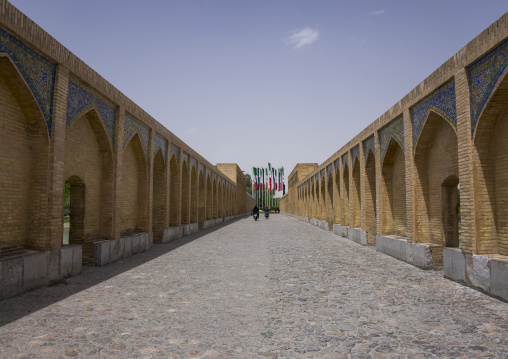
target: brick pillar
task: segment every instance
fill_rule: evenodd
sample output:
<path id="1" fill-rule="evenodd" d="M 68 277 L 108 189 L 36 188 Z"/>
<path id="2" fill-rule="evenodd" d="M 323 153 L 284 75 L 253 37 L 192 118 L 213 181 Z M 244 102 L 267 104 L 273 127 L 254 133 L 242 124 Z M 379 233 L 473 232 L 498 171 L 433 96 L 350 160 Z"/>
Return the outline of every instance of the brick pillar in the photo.
<path id="1" fill-rule="evenodd" d="M 406 109 L 403 113 L 404 133 L 404 142 L 405 172 L 406 208 L 406 237 L 409 242 L 414 242 L 415 239 L 413 235 L 416 232 L 414 227 L 416 222 L 415 219 L 415 205 L 413 199 L 414 164 L 413 149 L 412 124 L 410 110 Z"/>
<path id="2" fill-rule="evenodd" d="M 123 153 L 123 140 L 124 134 L 125 112 L 125 108 L 121 107 L 117 107 L 116 111 L 115 130 L 115 141 L 114 145 L 115 149 L 114 156 L 114 183 L 113 204 L 114 212 L 112 217 L 113 219 L 113 239 L 121 237 L 121 191 L 122 175 Z"/>
<path id="3" fill-rule="evenodd" d="M 360 141 L 359 146 L 359 152 L 360 174 L 360 193 L 358 194 L 359 198 L 360 208 L 360 228 L 365 231 L 365 203 L 364 205 L 365 199 L 365 182 L 366 184 L 365 177 L 366 176 L 365 169 L 365 164 L 364 153 L 363 142 Z"/>
<path id="4" fill-rule="evenodd" d="M 166 229 L 170 227 L 170 183 L 171 179 L 170 174 L 170 143 L 168 140 L 167 142 L 165 158 L 165 173 L 166 179 L 165 202 L 165 209 L 164 228 Z"/>
<path id="5" fill-rule="evenodd" d="M 182 225 L 182 174 L 183 152 L 181 148 L 179 148 L 178 151 L 178 162 L 177 164 L 179 176 L 178 182 L 179 180 L 178 187 L 178 192 L 177 209 L 178 207 L 177 214 L 177 225 L 180 226 Z"/>
<path id="6" fill-rule="evenodd" d="M 474 145 L 472 140 L 469 89 L 467 73 L 464 67 L 455 74 L 455 84 L 457 123 L 458 149 L 458 161 L 459 173 L 461 212 L 461 229 L 462 251 L 469 254 L 477 254 L 477 241 L 475 219 L 474 187 L 473 164 L 473 155 L 472 150 Z"/>
<path id="7" fill-rule="evenodd" d="M 383 224 L 381 218 L 382 218 L 381 214 L 383 209 L 382 203 L 384 202 L 381 200 L 383 195 L 382 186 L 382 169 L 381 154 L 379 134 L 377 126 L 374 131 L 375 159 L 376 183 L 376 212 L 377 216 L 376 221 L 376 235 L 382 235 L 382 228 Z"/>
<path id="8" fill-rule="evenodd" d="M 48 178 L 49 184 L 48 191 L 49 204 L 48 211 L 48 235 L 45 244 L 37 249 L 46 250 L 57 250 L 61 248 L 63 235 L 64 189 L 65 179 L 63 178 L 64 174 L 65 145 L 66 127 L 67 98 L 68 94 L 69 70 L 61 65 L 57 65 L 56 72 L 53 100 L 53 111 L 51 139 L 49 153 L 49 165 Z"/>
<path id="9" fill-rule="evenodd" d="M 353 214 L 352 207 L 352 187 L 354 186 L 353 179 L 353 170 L 351 154 L 351 150 L 349 149 L 347 153 L 348 153 L 348 168 L 349 186 L 348 201 L 349 221 L 348 227 L 353 229 L 352 225 L 353 219 L 352 212 Z"/>
<path id="10" fill-rule="evenodd" d="M 153 232 L 153 180 L 154 162 L 154 158 L 155 152 L 154 154 L 155 131 L 152 129 L 150 129 L 148 148 L 148 176 L 149 176 L 147 184 L 147 188 L 148 194 L 147 193 L 148 203 L 147 208 L 148 212 L 147 217 L 147 232 Z"/>

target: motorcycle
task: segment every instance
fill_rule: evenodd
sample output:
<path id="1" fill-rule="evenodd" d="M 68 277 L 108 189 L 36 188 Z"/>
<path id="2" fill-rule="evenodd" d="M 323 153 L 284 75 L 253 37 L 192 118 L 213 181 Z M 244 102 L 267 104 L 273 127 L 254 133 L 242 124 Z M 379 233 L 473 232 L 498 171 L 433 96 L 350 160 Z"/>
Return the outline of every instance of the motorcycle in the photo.
<path id="1" fill-rule="evenodd" d="M 265 219 L 268 219 L 269 217 L 269 211 L 265 211 Z"/>
<path id="2" fill-rule="evenodd" d="M 259 212 L 255 212 L 254 214 L 253 212 L 253 217 L 255 221 L 257 221 L 259 217 Z"/>

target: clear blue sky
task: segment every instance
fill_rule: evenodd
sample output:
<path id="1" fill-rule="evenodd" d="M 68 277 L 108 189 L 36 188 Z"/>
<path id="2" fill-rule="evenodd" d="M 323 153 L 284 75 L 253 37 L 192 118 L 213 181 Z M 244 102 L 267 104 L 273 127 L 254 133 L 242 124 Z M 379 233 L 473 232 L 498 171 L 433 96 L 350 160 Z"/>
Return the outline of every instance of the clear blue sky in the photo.
<path id="1" fill-rule="evenodd" d="M 91 0 L 83 1 L 55 0 L 13 0 L 12 3 L 152 116 L 211 162 L 236 162 L 249 174 L 252 166 L 284 166 L 287 176 L 297 162 L 314 162 L 321 163 L 421 82 L 444 62 L 508 10 L 508 2 L 488 0 L 363 1 L 299 0 L 199 0 L 165 1 Z"/>

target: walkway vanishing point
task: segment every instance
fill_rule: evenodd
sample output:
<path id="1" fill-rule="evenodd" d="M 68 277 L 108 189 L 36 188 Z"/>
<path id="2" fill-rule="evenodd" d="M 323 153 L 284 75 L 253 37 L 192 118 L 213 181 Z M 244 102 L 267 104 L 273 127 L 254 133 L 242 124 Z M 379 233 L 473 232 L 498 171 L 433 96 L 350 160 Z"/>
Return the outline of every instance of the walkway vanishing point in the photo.
<path id="1" fill-rule="evenodd" d="M 443 271 L 425 271 L 353 242 L 281 214 L 255 222 L 250 218 L 242 219 L 188 236 L 168 244 L 156 244 L 152 250 L 105 267 L 84 267 L 81 275 L 54 286 L 43 288 L 0 302 L 0 358 L 76 357 L 81 358 L 454 358 L 508 358 L 508 304 L 465 286 L 443 278 Z"/>

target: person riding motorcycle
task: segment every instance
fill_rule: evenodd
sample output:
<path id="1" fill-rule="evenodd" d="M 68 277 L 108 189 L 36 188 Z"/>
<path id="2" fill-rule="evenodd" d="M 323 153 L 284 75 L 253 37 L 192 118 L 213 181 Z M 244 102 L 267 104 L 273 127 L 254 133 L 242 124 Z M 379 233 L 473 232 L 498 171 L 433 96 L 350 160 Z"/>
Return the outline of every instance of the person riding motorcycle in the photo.
<path id="1" fill-rule="evenodd" d="M 270 210 L 268 206 L 266 206 L 264 210 L 265 214 L 265 218 L 268 218 L 269 216 L 269 214 Z"/>
<path id="2" fill-rule="evenodd" d="M 259 217 L 259 207 L 258 209 L 257 205 L 255 205 L 252 210 L 251 213 L 251 215 L 256 215 L 254 216 Z"/>

